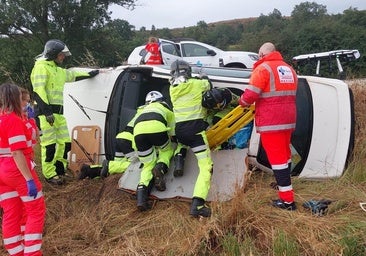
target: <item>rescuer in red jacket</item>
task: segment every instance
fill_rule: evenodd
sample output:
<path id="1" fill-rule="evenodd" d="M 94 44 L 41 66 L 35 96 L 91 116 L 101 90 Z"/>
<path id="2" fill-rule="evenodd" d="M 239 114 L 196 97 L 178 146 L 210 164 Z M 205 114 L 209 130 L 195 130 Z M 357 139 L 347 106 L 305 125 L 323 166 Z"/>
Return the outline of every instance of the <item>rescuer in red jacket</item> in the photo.
<path id="1" fill-rule="evenodd" d="M 3 245 L 11 256 L 38 256 L 42 255 L 41 248 L 42 242 L 42 238 L 45 216 L 45 203 L 42 191 L 42 186 L 34 168 L 32 141 L 32 132 L 27 126 L 23 116 L 21 102 L 21 92 L 19 87 L 13 84 L 5 83 L 0 86 L 0 204 L 3 209 L 2 225 Z"/>
<path id="2" fill-rule="evenodd" d="M 266 153 L 277 183 L 279 191 L 278 192 L 279 199 L 272 201 L 273 206 L 283 209 L 291 210 L 295 210 L 294 193 L 291 182 L 291 171 L 290 169 L 291 155 L 290 145 L 291 135 L 295 128 L 296 122 L 296 93 L 298 80 L 296 73 L 291 66 L 285 63 L 280 53 L 275 48 L 274 44 L 267 42 L 262 45 L 259 50 L 259 60 L 255 63 L 248 87 L 241 96 L 238 103 L 242 106 L 246 106 L 255 103 L 255 119 L 256 129 L 260 136 L 263 147 Z"/>
<path id="3" fill-rule="evenodd" d="M 146 64 L 155 65 L 159 65 L 163 64 L 163 62 L 162 57 L 160 51 L 160 46 L 157 38 L 153 37 L 150 37 L 148 43 L 147 45 L 146 43 L 145 49 L 147 52 L 147 53 L 144 58 L 145 65 Z"/>

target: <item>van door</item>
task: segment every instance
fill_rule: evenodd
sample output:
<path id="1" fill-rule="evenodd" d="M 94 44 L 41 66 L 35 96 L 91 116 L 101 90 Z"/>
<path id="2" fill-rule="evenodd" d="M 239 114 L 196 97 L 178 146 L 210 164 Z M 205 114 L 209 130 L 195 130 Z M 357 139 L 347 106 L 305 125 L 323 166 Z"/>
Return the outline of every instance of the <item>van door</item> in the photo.
<path id="1" fill-rule="evenodd" d="M 163 60 L 163 63 L 170 66 L 175 60 L 180 59 L 181 59 L 181 52 L 179 48 L 174 42 L 165 40 L 160 40 L 160 48 Z"/>
<path id="2" fill-rule="evenodd" d="M 133 118 L 136 113 L 137 108 L 145 104 L 145 98 L 147 93 L 153 90 L 156 90 L 161 92 L 167 100 L 167 102 L 170 102 L 169 93 L 169 83 L 168 79 L 152 77 L 152 73 L 153 69 L 150 67 L 129 67 L 122 72 L 116 81 L 109 101 L 105 125 L 105 134 L 104 138 L 106 159 L 110 160 L 113 159 L 115 150 L 114 146 L 115 144 L 115 138 L 118 133 L 124 130 L 129 121 Z"/>

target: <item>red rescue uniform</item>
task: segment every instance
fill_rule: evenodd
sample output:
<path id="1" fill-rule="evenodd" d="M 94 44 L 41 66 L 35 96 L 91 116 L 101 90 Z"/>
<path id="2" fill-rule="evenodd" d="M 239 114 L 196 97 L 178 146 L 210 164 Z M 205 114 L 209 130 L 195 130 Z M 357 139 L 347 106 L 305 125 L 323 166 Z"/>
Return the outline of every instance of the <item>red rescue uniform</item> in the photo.
<path id="1" fill-rule="evenodd" d="M 294 202 L 294 195 L 291 183 L 289 165 L 291 159 L 290 140 L 296 124 L 296 93 L 298 81 L 296 73 L 291 66 L 284 62 L 282 56 L 278 51 L 274 51 L 265 56 L 255 63 L 248 87 L 242 95 L 239 101 L 240 105 L 249 105 L 255 103 L 255 118 L 256 130 L 261 136 L 261 140 L 269 161 L 276 177 L 279 188 L 279 196 L 284 202 Z"/>
<path id="2" fill-rule="evenodd" d="M 3 243 L 9 254 L 13 256 L 37 256 L 41 255 L 42 235 L 44 225 L 45 213 L 45 203 L 42 191 L 42 186 L 34 169 L 32 142 L 32 130 L 28 127 L 26 122 L 14 113 L 2 113 L 0 116 L 0 203 L 3 210 L 2 228 L 3 236 Z M 28 196 L 27 182 L 17 166 L 11 153 L 20 149 L 24 154 L 28 167 L 31 171 L 32 176 L 37 188 L 38 192 L 37 197 Z"/>
<path id="3" fill-rule="evenodd" d="M 150 56 L 149 57 L 145 62 L 145 64 L 158 65 L 163 64 L 163 61 L 160 53 L 159 44 L 157 43 L 148 43 L 145 47 L 146 50 Z"/>

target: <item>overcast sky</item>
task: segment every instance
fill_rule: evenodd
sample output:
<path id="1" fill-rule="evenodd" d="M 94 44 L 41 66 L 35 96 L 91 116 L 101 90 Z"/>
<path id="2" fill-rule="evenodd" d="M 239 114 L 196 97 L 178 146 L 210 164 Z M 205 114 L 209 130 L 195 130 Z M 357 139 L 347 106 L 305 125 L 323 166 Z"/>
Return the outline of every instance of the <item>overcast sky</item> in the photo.
<path id="1" fill-rule="evenodd" d="M 127 10 L 119 6 L 114 6 L 110 9 L 112 12 L 112 18 L 126 20 L 138 30 L 143 26 L 150 30 L 153 24 L 157 29 L 166 28 L 179 28 L 197 25 L 197 22 L 204 21 L 207 23 L 226 20 L 254 17 L 258 17 L 262 14 L 267 15 L 275 9 L 279 10 L 283 16 L 290 16 L 295 6 L 306 1 L 288 0 L 253 0 L 249 1 L 245 0 L 139 0 L 135 3 L 139 4 L 133 11 Z M 350 7 L 362 10 L 366 10 L 366 0 L 309 0 L 309 2 L 315 2 L 326 6 L 328 14 L 336 14 L 341 13 Z"/>

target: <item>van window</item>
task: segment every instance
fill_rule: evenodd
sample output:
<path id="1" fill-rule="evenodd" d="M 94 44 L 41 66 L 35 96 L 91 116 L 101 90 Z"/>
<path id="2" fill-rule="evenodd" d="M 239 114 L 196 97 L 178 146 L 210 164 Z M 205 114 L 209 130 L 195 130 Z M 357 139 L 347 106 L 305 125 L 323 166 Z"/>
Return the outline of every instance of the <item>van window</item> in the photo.
<path id="1" fill-rule="evenodd" d="M 207 52 L 209 49 L 203 46 L 195 44 L 187 43 L 186 44 L 182 44 L 183 56 L 184 57 L 192 57 L 205 56 L 209 56 L 207 53 Z"/>
<path id="2" fill-rule="evenodd" d="M 165 42 L 162 46 L 162 51 L 165 53 L 176 56 L 180 56 L 180 55 L 177 50 L 175 46 L 171 44 L 165 44 Z"/>

